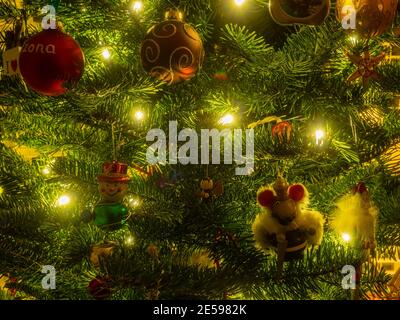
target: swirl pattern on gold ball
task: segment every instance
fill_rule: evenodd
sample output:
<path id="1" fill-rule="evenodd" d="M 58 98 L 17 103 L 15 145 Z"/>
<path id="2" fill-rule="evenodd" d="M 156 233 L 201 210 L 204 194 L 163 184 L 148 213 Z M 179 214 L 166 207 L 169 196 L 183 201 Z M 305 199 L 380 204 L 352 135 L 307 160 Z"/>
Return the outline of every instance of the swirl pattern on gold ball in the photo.
<path id="1" fill-rule="evenodd" d="M 151 29 L 151 32 L 154 37 L 159 38 L 170 38 L 174 36 L 177 32 L 177 27 L 172 23 L 168 21 L 168 23 L 166 23 L 158 25 Z"/>
<path id="2" fill-rule="evenodd" d="M 148 61 L 151 63 L 152 63 L 156 62 L 159 58 L 160 54 L 160 48 L 157 42 L 151 39 L 146 39 L 144 45 L 144 53 L 147 60 Z"/>
<path id="3" fill-rule="evenodd" d="M 177 63 L 178 69 L 182 71 L 193 66 L 193 65 L 195 61 L 192 51 L 191 51 L 186 47 L 179 47 L 173 51 L 170 57 L 170 65 L 171 65 L 175 62 Z"/>
<path id="4" fill-rule="evenodd" d="M 195 76 L 195 75 L 201 67 L 204 57 L 204 51 L 202 42 L 200 36 L 193 27 L 179 20 L 168 20 L 158 24 L 151 28 L 143 42 L 141 48 L 141 58 L 144 69 L 152 76 L 169 84 L 173 84 L 188 80 Z"/>

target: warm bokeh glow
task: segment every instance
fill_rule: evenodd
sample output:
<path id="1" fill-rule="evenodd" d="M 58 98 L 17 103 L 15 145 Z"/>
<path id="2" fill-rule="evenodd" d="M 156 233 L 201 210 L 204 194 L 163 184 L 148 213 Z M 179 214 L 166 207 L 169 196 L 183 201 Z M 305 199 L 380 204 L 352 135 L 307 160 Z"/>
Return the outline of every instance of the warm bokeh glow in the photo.
<path id="1" fill-rule="evenodd" d="M 64 206 L 69 204 L 71 200 L 69 196 L 67 195 L 63 195 L 59 197 L 57 201 L 57 205 L 60 206 Z"/>
<path id="2" fill-rule="evenodd" d="M 144 113 L 141 111 L 136 111 L 134 115 L 135 119 L 139 121 L 143 120 L 144 118 Z"/>
<path id="3" fill-rule="evenodd" d="M 128 201 L 130 206 L 133 207 L 138 207 L 140 204 L 140 200 L 138 198 L 130 197 Z"/>
<path id="4" fill-rule="evenodd" d="M 322 143 L 322 139 L 323 139 L 325 135 L 324 131 L 320 130 L 316 130 L 315 134 L 316 142 L 317 145 L 321 145 Z"/>
<path id="5" fill-rule="evenodd" d="M 349 242 L 351 240 L 351 236 L 347 233 L 343 233 L 342 235 L 342 239 L 346 242 Z"/>
<path id="6" fill-rule="evenodd" d="M 133 245 L 134 243 L 134 238 L 132 236 L 128 236 L 125 241 L 125 244 L 128 245 Z"/>
<path id="7" fill-rule="evenodd" d="M 111 55 L 108 49 L 103 49 L 102 54 L 103 58 L 107 60 L 108 59 L 109 59 Z"/>
<path id="8" fill-rule="evenodd" d="M 229 115 L 226 115 L 220 119 L 219 123 L 225 125 L 227 125 L 233 123 L 234 119 L 234 118 L 231 114 L 227 114 Z"/>
<path id="9" fill-rule="evenodd" d="M 136 12 L 136 13 L 140 12 L 143 8 L 143 3 L 140 1 L 135 1 L 132 5 L 132 10 Z"/>

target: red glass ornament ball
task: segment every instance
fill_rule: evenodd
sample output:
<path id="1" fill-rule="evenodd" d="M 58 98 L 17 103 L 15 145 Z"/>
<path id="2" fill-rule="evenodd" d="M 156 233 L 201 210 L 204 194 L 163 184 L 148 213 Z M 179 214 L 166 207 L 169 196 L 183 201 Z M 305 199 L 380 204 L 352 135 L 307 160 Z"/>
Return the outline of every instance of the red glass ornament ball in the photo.
<path id="1" fill-rule="evenodd" d="M 111 294 L 111 288 L 110 279 L 107 277 L 101 278 L 103 277 L 97 277 L 91 281 L 88 286 L 88 290 L 91 295 L 96 299 L 98 300 L 102 300 L 108 298 Z"/>
<path id="2" fill-rule="evenodd" d="M 64 33 L 58 29 L 49 29 L 41 32 L 29 39 L 24 45 L 19 60 L 21 74 L 28 86 L 37 93 L 48 96 L 58 96 L 67 92 L 68 88 L 77 83 L 82 76 L 84 68 L 84 55 L 79 45 L 71 36 Z"/>

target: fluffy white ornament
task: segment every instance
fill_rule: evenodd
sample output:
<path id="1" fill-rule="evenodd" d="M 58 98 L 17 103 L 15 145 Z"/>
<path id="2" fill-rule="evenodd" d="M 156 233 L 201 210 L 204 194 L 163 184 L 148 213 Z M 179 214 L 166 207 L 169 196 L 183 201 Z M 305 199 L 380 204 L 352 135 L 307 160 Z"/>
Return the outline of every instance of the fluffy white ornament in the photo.
<path id="1" fill-rule="evenodd" d="M 349 194 L 342 197 L 337 201 L 337 207 L 333 214 L 333 218 L 331 224 L 333 228 L 339 235 L 348 234 L 351 238 L 355 240 L 355 244 L 359 245 L 364 249 L 374 249 L 376 244 L 375 235 L 378 213 L 378 209 L 375 207 L 370 198 L 370 194 L 363 183 L 359 183 L 353 190 L 352 194 Z"/>
<path id="2" fill-rule="evenodd" d="M 252 228 L 257 246 L 265 250 L 274 249 L 278 251 L 278 277 L 281 274 L 283 261 L 287 261 L 300 258 L 308 245 L 318 245 L 322 242 L 324 218 L 319 212 L 313 211 L 307 209 L 308 199 L 308 190 L 301 184 L 294 184 L 290 186 L 283 177 L 278 177 L 273 186 L 261 188 L 257 194 L 257 199 L 258 203 L 263 210 L 256 218 L 253 223 Z"/>

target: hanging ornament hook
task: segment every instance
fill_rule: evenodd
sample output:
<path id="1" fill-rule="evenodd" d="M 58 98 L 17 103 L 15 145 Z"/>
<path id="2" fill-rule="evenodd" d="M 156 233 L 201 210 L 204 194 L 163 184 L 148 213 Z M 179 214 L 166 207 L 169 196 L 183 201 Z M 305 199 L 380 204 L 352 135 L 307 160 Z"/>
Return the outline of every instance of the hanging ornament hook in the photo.
<path id="1" fill-rule="evenodd" d="M 111 125 L 112 142 L 113 152 L 113 160 L 116 161 L 117 161 L 117 157 L 116 153 L 117 153 L 116 149 L 115 132 L 115 126 L 114 128 L 115 122 L 112 122 Z"/>

